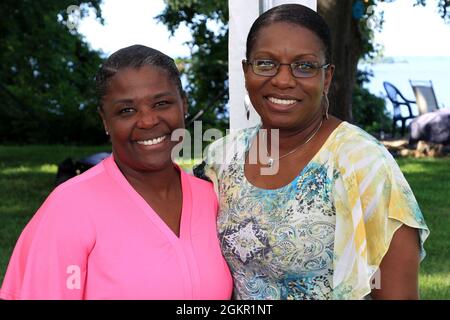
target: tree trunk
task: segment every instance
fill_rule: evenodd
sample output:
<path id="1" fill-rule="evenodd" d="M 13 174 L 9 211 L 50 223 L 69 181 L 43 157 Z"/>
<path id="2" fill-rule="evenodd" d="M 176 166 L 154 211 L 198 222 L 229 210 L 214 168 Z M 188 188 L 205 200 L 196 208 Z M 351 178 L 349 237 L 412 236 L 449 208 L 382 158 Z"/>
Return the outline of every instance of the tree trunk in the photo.
<path id="1" fill-rule="evenodd" d="M 352 121 L 352 94 L 356 79 L 357 64 L 362 52 L 362 46 L 361 35 L 358 26 L 358 21 L 352 18 L 352 10 L 353 0 L 317 0 L 319 14 L 325 19 L 329 26 L 331 31 L 333 55 L 333 59 L 332 63 L 336 65 L 333 81 L 329 94 L 330 108 L 330 114 L 346 121 Z"/>

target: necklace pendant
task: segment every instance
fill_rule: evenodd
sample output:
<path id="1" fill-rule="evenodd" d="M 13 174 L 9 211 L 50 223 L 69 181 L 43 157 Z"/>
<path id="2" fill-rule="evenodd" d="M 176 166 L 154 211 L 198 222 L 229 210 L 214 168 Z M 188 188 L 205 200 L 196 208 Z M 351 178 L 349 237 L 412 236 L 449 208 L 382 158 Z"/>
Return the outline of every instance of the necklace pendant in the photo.
<path id="1" fill-rule="evenodd" d="M 270 167 L 272 167 L 274 160 L 271 158 L 269 158 L 268 165 Z"/>

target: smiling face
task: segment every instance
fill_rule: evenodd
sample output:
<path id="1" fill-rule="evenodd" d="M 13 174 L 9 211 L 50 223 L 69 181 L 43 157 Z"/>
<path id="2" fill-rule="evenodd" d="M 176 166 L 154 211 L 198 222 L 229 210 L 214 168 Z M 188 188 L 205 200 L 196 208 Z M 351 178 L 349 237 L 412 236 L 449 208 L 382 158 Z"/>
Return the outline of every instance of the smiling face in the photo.
<path id="1" fill-rule="evenodd" d="M 178 88 L 169 77 L 167 72 L 163 69 L 146 65 L 139 68 L 125 68 L 118 71 L 109 82 L 103 101 L 101 115 L 106 129 L 110 134 L 115 160 L 122 170 L 130 169 L 135 171 L 160 170 L 172 165 L 171 156 L 171 150 L 178 142 L 170 140 L 171 134 L 175 129 L 184 128 L 184 116 L 187 106 Z"/>
<path id="2" fill-rule="evenodd" d="M 320 69 L 316 75 L 310 78 L 297 78 L 293 76 L 289 65 L 280 65 L 277 75 L 270 77 L 262 76 L 254 73 L 251 66 L 243 64 L 246 86 L 250 99 L 255 109 L 261 117 L 265 128 L 276 128 L 288 130 L 296 130 L 304 128 L 316 118 L 320 118 L 323 112 L 321 104 L 323 93 L 328 91 L 331 81 L 334 65 L 324 69 Z M 271 25 L 264 27 L 258 31 L 257 38 L 252 49 L 248 54 L 250 63 L 256 59 L 277 61 L 283 64 L 289 64 L 293 62 L 313 62 L 322 65 L 330 61 L 325 61 L 324 47 L 319 37 L 308 29 L 292 23 L 278 22 Z"/>

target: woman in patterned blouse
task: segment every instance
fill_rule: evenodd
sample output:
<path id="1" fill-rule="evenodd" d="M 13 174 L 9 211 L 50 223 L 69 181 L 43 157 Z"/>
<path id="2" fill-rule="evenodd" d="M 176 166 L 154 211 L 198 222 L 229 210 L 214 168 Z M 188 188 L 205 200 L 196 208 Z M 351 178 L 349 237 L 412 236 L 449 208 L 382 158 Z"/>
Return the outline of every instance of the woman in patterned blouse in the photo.
<path id="1" fill-rule="evenodd" d="M 418 264 L 425 254 L 423 244 L 429 232 L 417 203 L 409 186 L 392 156 L 376 139 L 357 127 L 328 115 L 328 93 L 335 67 L 332 63 L 330 31 L 324 20 L 314 11 L 298 4 L 286 4 L 271 9 L 260 16 L 254 23 L 247 38 L 246 59 L 242 62 L 247 92 L 253 105 L 261 118 L 261 125 L 235 132 L 212 144 L 206 154 L 204 172 L 215 184 L 220 203 L 218 228 L 222 250 L 233 274 L 235 299 L 418 299 Z"/>

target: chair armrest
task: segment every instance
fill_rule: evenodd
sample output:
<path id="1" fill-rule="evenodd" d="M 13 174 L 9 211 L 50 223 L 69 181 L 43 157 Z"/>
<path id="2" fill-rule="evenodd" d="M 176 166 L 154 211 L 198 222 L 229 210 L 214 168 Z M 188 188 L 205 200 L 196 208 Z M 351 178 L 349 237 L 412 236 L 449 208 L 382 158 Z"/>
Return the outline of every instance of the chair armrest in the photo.
<path id="1" fill-rule="evenodd" d="M 405 105 L 407 106 L 411 103 L 417 104 L 416 103 L 415 101 L 404 100 L 406 101 L 396 103 L 399 105 Z"/>

